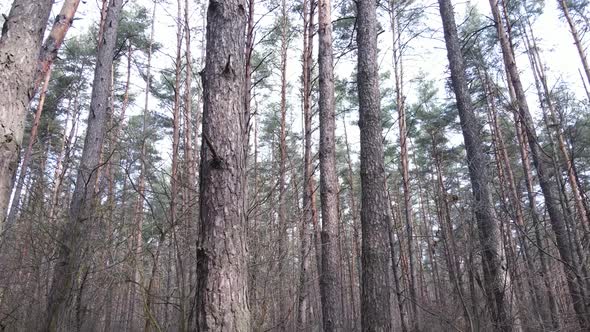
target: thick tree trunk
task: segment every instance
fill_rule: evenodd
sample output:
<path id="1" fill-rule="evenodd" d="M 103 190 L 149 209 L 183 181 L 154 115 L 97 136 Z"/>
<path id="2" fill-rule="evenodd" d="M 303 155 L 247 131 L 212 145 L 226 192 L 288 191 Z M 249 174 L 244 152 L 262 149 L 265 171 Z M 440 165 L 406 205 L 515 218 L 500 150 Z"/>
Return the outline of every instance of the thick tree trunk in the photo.
<path id="1" fill-rule="evenodd" d="M 95 202 L 95 191 L 97 175 L 97 171 L 101 166 L 99 162 L 106 131 L 110 104 L 109 100 L 112 83 L 111 79 L 113 56 L 119 21 L 119 16 L 123 4 L 123 0 L 111 0 L 109 6 L 106 17 L 105 32 L 99 45 L 86 136 L 75 188 L 70 205 L 68 222 L 61 231 L 58 257 L 54 273 L 54 279 L 49 293 L 48 306 L 48 319 L 44 331 L 55 331 L 61 329 L 60 323 L 66 319 L 66 310 L 69 304 L 68 299 L 72 296 L 81 266 L 83 262 L 87 244 L 88 230 L 91 226 L 87 224 L 92 222 Z"/>
<path id="2" fill-rule="evenodd" d="M 362 202 L 361 206 L 362 246 L 361 325 L 364 331 L 391 331 L 392 327 L 389 288 L 389 232 L 390 217 L 388 211 L 388 201 L 385 189 L 385 178 L 383 145 L 381 125 L 381 118 L 378 63 L 377 62 L 377 28 L 376 3 L 371 0 L 358 0 L 357 4 L 357 21 L 358 67 L 359 125 L 360 129 Z"/>
<path id="3" fill-rule="evenodd" d="M 563 268 L 566 276 L 568 287 L 579 325 L 582 330 L 590 330 L 590 322 L 587 316 L 587 310 L 584 298 L 583 282 L 579 273 L 579 268 L 569 243 L 566 222 L 562 211 L 559 206 L 559 189 L 555 171 L 550 160 L 540 146 L 526 99 L 526 95 L 523 87 L 513 53 L 499 11 L 497 0 L 490 0 L 490 4 L 501 46 L 505 68 L 513 87 L 518 109 L 518 113 L 533 159 L 533 163 L 537 171 L 539 181 L 553 230 L 556 237 L 556 244 L 561 258 L 564 263 Z"/>
<path id="4" fill-rule="evenodd" d="M 25 119 L 30 100 L 33 94 L 32 87 L 35 75 L 35 70 L 43 36 L 53 3 L 52 0 L 31 1 L 27 0 L 15 0 L 8 16 L 2 28 L 2 34 L 0 38 L 0 65 L 2 69 L 0 73 L 0 228 L 2 228 L 7 213 L 10 196 L 18 165 L 18 161 L 23 139 Z"/>
<path id="5" fill-rule="evenodd" d="M 197 331 L 250 331 L 250 315 L 248 306 L 247 261 L 247 243 L 245 237 L 245 200 L 246 186 L 244 174 L 246 170 L 245 135 L 247 124 L 243 116 L 245 91 L 245 61 L 244 57 L 246 17 L 244 0 L 224 0 L 209 3 L 207 19 L 206 65 L 203 73 L 204 93 L 204 102 L 200 182 L 200 225 L 197 255 Z"/>
<path id="6" fill-rule="evenodd" d="M 339 265 L 338 240 L 338 233 L 339 217 L 337 208 L 338 204 L 338 193 L 339 187 L 336 169 L 335 124 L 335 107 L 331 15 L 331 0 L 319 0 L 318 5 L 319 75 L 319 98 L 320 132 L 319 154 L 320 158 L 320 187 L 322 218 L 322 231 L 321 235 L 322 251 L 322 271 L 320 275 L 320 288 L 322 307 L 323 327 L 324 331 L 339 331 L 343 329 L 342 322 L 341 283 Z"/>
<path id="7" fill-rule="evenodd" d="M 489 178 L 487 166 L 488 161 L 484 151 L 484 147 L 479 133 L 480 129 L 473 107 L 467 84 L 464 62 L 455 22 L 453 8 L 450 0 L 439 0 L 440 11 L 442 19 L 453 89 L 455 93 L 460 120 L 467 153 L 467 160 L 474 199 L 474 206 L 481 245 L 485 287 L 488 293 L 488 304 L 492 311 L 496 329 L 504 331 L 512 330 L 512 318 L 509 312 L 509 305 L 505 299 L 506 290 L 510 293 L 510 285 L 503 266 L 505 259 L 502 247 L 502 242 L 499 225 L 496 220 L 490 187 L 491 179 Z"/>

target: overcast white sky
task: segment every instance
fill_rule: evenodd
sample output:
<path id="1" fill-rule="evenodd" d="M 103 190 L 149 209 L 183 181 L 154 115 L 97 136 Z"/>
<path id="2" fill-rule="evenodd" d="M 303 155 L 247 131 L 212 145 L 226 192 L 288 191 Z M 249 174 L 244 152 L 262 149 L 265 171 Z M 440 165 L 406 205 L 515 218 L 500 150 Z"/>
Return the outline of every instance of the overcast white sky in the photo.
<path id="1" fill-rule="evenodd" d="M 545 60 L 552 73 L 578 86 L 579 78 L 578 70 L 580 62 L 565 22 L 561 21 L 558 16 L 557 1 L 547 1 L 544 13 L 534 26 L 536 35 L 540 39 L 539 45 L 545 54 Z M 419 72 L 424 72 L 435 78 L 440 78 L 446 67 L 446 59 L 443 42 L 440 34 L 438 39 L 417 41 L 413 46 L 413 50 L 409 52 L 405 65 L 408 81 Z M 166 52 L 173 53 L 175 40 L 174 20 L 172 16 L 176 15 L 176 1 L 168 0 L 158 5 L 156 25 L 156 41 L 164 44 Z M 77 16 L 82 19 L 76 21 L 69 35 L 80 33 L 91 22 L 97 19 L 100 5 L 99 0 L 87 0 L 81 2 Z M 195 1 L 190 1 L 193 6 L 191 17 L 195 18 L 193 27 L 201 26 L 200 17 L 200 5 Z M 489 0 L 471 0 L 484 15 L 489 15 Z M 461 22 L 464 11 L 465 1 L 454 1 L 456 8 L 457 22 Z M 295 60 L 300 58 L 300 43 L 297 39 L 290 51 L 290 55 Z M 290 61 L 291 78 L 298 79 L 300 69 L 300 65 Z M 12 0 L 0 0 L 0 13 L 8 14 Z M 434 16 L 427 19 L 426 25 L 436 28 L 440 25 L 438 17 Z M 380 36 L 380 45 L 388 45 L 391 38 L 390 34 L 385 33 Z M 389 66 L 391 54 L 382 53 L 382 66 Z M 151 9 L 151 0 L 130 0 L 129 2 L 142 4 Z M 61 7 L 63 0 L 56 0 L 53 11 L 52 16 L 56 15 Z M 435 0 L 425 0 L 426 5 L 432 5 L 430 12 L 436 14 Z M 193 39 L 194 55 L 198 50 L 198 37 L 193 33 Z M 342 64 L 343 68 L 338 68 L 338 73 L 343 76 L 346 71 L 348 64 Z M 522 69 L 526 67 L 526 59 L 519 59 L 519 64 Z M 554 82 L 557 76 L 552 76 Z M 259 14 L 264 10 L 260 9 Z"/>
<path id="2" fill-rule="evenodd" d="M 583 87 L 580 81 L 578 70 L 580 62 L 566 24 L 559 19 L 557 5 L 557 1 L 546 1 L 544 13 L 534 25 L 535 33 L 539 39 L 538 43 L 544 55 L 544 60 L 550 71 L 548 76 L 549 84 L 553 84 L 559 79 L 569 82 L 572 89 L 582 98 Z M 405 58 L 406 88 L 409 104 L 414 100 L 412 79 L 420 73 L 426 73 L 428 78 L 436 80 L 442 88 L 447 77 L 447 61 L 441 31 L 441 24 L 436 0 L 422 0 L 430 8 L 424 24 L 440 32 L 432 38 L 417 39 Z M 175 31 L 176 1 L 169 0 L 158 3 L 155 40 L 165 46 L 162 52 L 156 56 L 154 63 L 154 72 L 162 68 L 171 66 L 171 57 L 166 56 L 174 54 L 176 40 Z M 293 106 L 292 121 L 295 130 L 301 130 L 298 89 L 301 67 L 299 60 L 301 56 L 301 40 L 295 39 L 289 49 L 288 78 L 294 88 L 290 90 L 290 99 Z M 70 36 L 84 31 L 91 22 L 99 18 L 100 0 L 86 0 L 81 3 L 77 15 L 78 19 L 71 30 Z M 380 35 L 379 45 L 384 52 L 380 53 L 382 70 L 391 68 L 390 42 L 392 38 L 389 31 Z M 532 76 L 528 70 L 528 59 L 521 55 L 517 60 L 519 67 L 524 74 L 523 78 L 531 93 L 530 105 L 534 105 L 538 102 L 532 91 Z M 191 1 L 192 29 L 202 28 L 201 12 L 202 2 L 207 0 Z M 353 63 L 343 61 L 338 63 L 336 70 L 337 76 L 348 77 L 353 68 Z M 466 1 L 455 1 L 457 23 L 463 22 Z M 488 0 L 472 0 L 482 14 L 489 16 L 490 11 Z M 199 55 L 201 37 L 199 31 L 193 31 L 193 56 Z M 8 14 L 12 0 L 0 0 L 0 13 Z M 358 136 L 358 127 L 349 126 L 349 135 L 354 144 Z M 153 2 L 149 0 L 129 0 L 130 4 L 134 2 L 151 8 Z M 137 77 L 138 82 L 134 84 L 137 94 L 142 95 L 144 83 Z M 61 7 L 63 0 L 56 0 L 52 15 L 56 15 Z M 130 113 L 138 113 L 142 107 L 137 105 L 131 108 Z M 266 10 L 260 7 L 257 14 L 262 15 Z M 263 22 L 273 20 L 269 14 Z M 393 84 L 393 82 L 383 82 L 383 84 Z M 443 90 L 440 97 L 444 97 Z M 151 105 L 156 106 L 154 100 Z"/>

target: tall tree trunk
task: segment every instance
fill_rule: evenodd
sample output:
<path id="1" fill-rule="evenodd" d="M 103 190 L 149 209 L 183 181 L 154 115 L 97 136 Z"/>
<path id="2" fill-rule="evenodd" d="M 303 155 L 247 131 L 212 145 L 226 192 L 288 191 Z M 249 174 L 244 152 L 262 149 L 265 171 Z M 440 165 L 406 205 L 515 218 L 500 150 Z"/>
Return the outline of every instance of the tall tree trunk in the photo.
<path id="1" fill-rule="evenodd" d="M 12 188 L 17 170 L 24 131 L 24 122 L 31 97 L 33 93 L 31 89 L 34 79 L 36 66 L 43 36 L 53 3 L 52 0 L 29 1 L 25 0 L 14 0 L 10 12 L 2 28 L 2 34 L 0 38 L 0 64 L 3 68 L 0 72 L 0 229 L 2 228 L 5 220 Z"/>
<path id="2" fill-rule="evenodd" d="M 403 89 L 404 80 L 403 75 L 402 42 L 401 25 L 398 17 L 403 14 L 399 8 L 401 1 L 391 0 L 389 6 L 390 23 L 393 34 L 393 64 L 395 85 L 396 107 L 398 113 L 398 117 L 400 148 L 400 161 L 404 202 L 404 210 L 406 234 L 406 242 L 408 253 L 408 274 L 410 302 L 411 315 L 410 319 L 412 331 L 420 331 L 420 326 L 417 314 L 417 301 L 415 275 L 414 237 L 413 233 L 414 219 L 411 187 L 409 170 L 408 151 L 407 143 L 408 139 L 407 122 L 405 100 Z"/>
<path id="3" fill-rule="evenodd" d="M 87 244 L 88 232 L 93 220 L 93 213 L 95 205 L 95 192 L 97 171 L 101 166 L 99 162 L 105 136 L 110 105 L 109 100 L 111 88 L 111 78 L 113 57 L 119 21 L 119 16 L 123 4 L 123 0 L 111 0 L 107 12 L 104 36 L 99 45 L 86 136 L 75 188 L 70 205 L 69 215 L 67 224 L 62 228 L 59 238 L 59 251 L 54 273 L 54 279 L 49 293 L 48 306 L 48 318 L 44 330 L 49 331 L 59 330 L 61 321 L 66 319 L 66 310 L 69 304 L 68 299 L 72 296 L 71 292 L 75 290 L 76 279 L 83 263 Z"/>
<path id="4" fill-rule="evenodd" d="M 299 291 L 297 325 L 300 330 L 307 330 L 311 319 L 308 314 L 311 310 L 310 292 L 311 282 L 311 277 L 310 265 L 312 249 L 312 242 L 307 240 L 312 240 L 312 223 L 313 213 L 311 204 L 314 189 L 312 185 L 312 178 L 313 174 L 312 163 L 312 118 L 311 81 L 313 58 L 312 53 L 313 49 L 314 11 L 314 0 L 304 0 L 303 7 L 303 51 L 302 58 L 303 62 L 302 79 L 303 89 L 304 145 L 304 166 L 303 214 L 300 236 L 301 248 L 300 252 Z"/>
<path id="5" fill-rule="evenodd" d="M 510 292 L 510 285 L 504 270 L 505 259 L 503 251 L 500 230 L 493 207 L 492 196 L 487 166 L 488 161 L 484 151 L 484 147 L 479 133 L 480 129 L 473 107 L 467 84 L 464 62 L 455 22 L 453 8 L 450 0 L 439 0 L 439 6 L 442 20 L 453 89 L 456 97 L 458 111 L 467 153 L 467 160 L 474 199 L 474 207 L 482 250 L 482 259 L 485 287 L 488 294 L 487 298 L 489 307 L 492 308 L 492 315 L 496 329 L 504 331 L 511 331 L 513 323 L 508 304 L 505 298 L 505 291 Z"/>
<path id="6" fill-rule="evenodd" d="M 357 15 L 358 75 L 357 79 L 359 102 L 359 124 L 360 130 L 362 201 L 361 207 L 362 247 L 361 324 L 363 331 L 388 331 L 392 329 L 389 289 L 389 280 L 390 276 L 388 267 L 390 258 L 388 233 L 390 217 L 388 213 L 388 201 L 385 190 L 385 177 L 383 143 L 381 125 L 381 118 L 379 82 L 379 76 L 377 58 L 377 28 L 376 3 L 371 0 L 358 0 L 357 4 Z"/>
<path id="7" fill-rule="evenodd" d="M 141 279 L 139 270 L 144 270 L 143 259 L 143 228 L 144 216 L 145 186 L 145 180 L 147 172 L 146 152 L 147 146 L 147 133 L 149 114 L 149 96 L 151 88 L 151 69 L 153 48 L 155 27 L 156 2 L 154 2 L 151 19 L 151 30 L 148 48 L 146 74 L 146 81 L 144 99 L 144 107 L 142 117 L 142 121 L 140 153 L 139 159 L 140 163 L 140 170 L 138 182 L 138 195 L 134 214 L 133 223 L 134 234 L 133 235 L 134 247 L 135 275 L 135 281 L 140 288 L 144 288 L 144 283 Z M 149 328 L 151 325 L 147 323 L 150 322 L 149 315 L 146 315 L 146 322 L 145 326 Z M 145 304 L 145 311 L 150 312 L 149 304 Z M 149 299 L 152 295 L 148 292 L 145 297 Z"/>
<path id="8" fill-rule="evenodd" d="M 244 57 L 246 17 L 244 0 L 223 0 L 209 3 L 207 19 L 206 65 L 203 73 L 204 95 L 203 128 L 202 132 L 200 184 L 200 225 L 197 258 L 197 331 L 250 331 L 250 316 L 247 297 L 248 290 L 247 277 L 247 243 L 245 237 L 245 202 L 246 186 L 244 174 L 246 170 L 245 133 L 248 129 L 246 120 L 243 116 L 245 91 L 245 61 Z"/>
<path id="9" fill-rule="evenodd" d="M 193 150 L 192 128 L 193 124 L 192 119 L 192 93 L 191 89 L 192 79 L 191 33 L 189 22 L 189 1 L 185 0 L 184 14 L 185 44 L 185 57 L 186 65 L 185 72 L 184 111 L 184 151 L 185 175 L 186 179 L 184 200 L 186 221 L 183 227 L 184 231 L 180 236 L 184 241 L 181 247 L 190 246 L 196 238 L 196 234 L 193 234 L 192 221 L 195 215 L 195 166 Z M 184 268 L 177 271 L 179 277 L 180 297 L 179 330 L 183 332 L 187 330 L 187 320 L 189 299 L 187 293 L 187 280 L 191 280 L 190 273 L 186 273 Z M 185 265 L 182 261 L 178 262 L 183 266 Z M 193 251 L 189 249 L 189 252 Z"/>
<path id="10" fill-rule="evenodd" d="M 564 263 L 563 268 L 566 276 L 568 287 L 579 325 L 582 330 L 590 330 L 590 322 L 588 318 L 584 297 L 583 282 L 579 273 L 578 264 L 575 260 L 569 243 L 567 227 L 563 213 L 559 206 L 559 190 L 555 171 L 552 166 L 550 160 L 540 146 L 526 99 L 526 95 L 523 87 L 513 53 L 501 17 L 497 0 L 490 0 L 490 4 L 501 46 L 505 69 L 513 87 L 518 108 L 518 113 L 533 159 L 533 163 L 537 171 L 539 181 L 553 230 L 556 237 L 556 244 L 561 258 Z"/>
<path id="11" fill-rule="evenodd" d="M 318 31 L 319 49 L 318 59 L 319 63 L 319 98 L 320 132 L 319 152 L 320 160 L 320 187 L 322 218 L 322 231 L 321 235 L 322 251 L 322 271 L 320 275 L 320 288 L 322 308 L 323 326 L 324 331 L 342 331 L 342 320 L 341 283 L 339 265 L 338 242 L 338 231 L 339 217 L 337 208 L 338 204 L 338 193 L 339 187 L 336 169 L 335 124 L 335 108 L 331 15 L 331 0 L 318 0 L 318 19 L 319 27 Z"/>

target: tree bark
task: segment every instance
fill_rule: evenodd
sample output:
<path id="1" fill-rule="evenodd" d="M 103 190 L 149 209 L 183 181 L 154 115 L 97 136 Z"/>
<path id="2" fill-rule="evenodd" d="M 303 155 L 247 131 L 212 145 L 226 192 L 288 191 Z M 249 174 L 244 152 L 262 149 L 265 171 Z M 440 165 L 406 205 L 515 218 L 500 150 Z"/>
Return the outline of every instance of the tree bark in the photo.
<path id="1" fill-rule="evenodd" d="M 90 223 L 94 220 L 93 215 L 95 204 L 95 192 L 97 171 L 101 166 L 99 162 L 105 135 L 110 105 L 109 100 L 111 88 L 111 78 L 113 57 L 119 21 L 119 16 L 123 4 L 123 0 L 111 0 L 107 11 L 105 32 L 98 51 L 86 136 L 75 188 L 70 205 L 68 221 L 61 231 L 58 257 L 54 272 L 54 279 L 49 293 L 47 322 L 44 328 L 45 332 L 59 330 L 61 321 L 65 320 L 66 310 L 70 304 L 68 300 L 72 295 L 83 260 Z"/>
<path id="2" fill-rule="evenodd" d="M 30 100 L 33 94 L 32 87 L 35 75 L 35 70 L 43 36 L 53 3 L 52 0 L 31 1 L 25 0 L 14 0 L 10 12 L 2 28 L 2 34 L 0 38 L 0 65 L 2 69 L 0 73 L 0 228 L 2 228 L 6 217 L 10 197 L 18 165 L 18 161 L 24 133 L 24 123 Z"/>
<path id="3" fill-rule="evenodd" d="M 357 19 L 358 71 L 357 78 L 359 102 L 359 124 L 360 130 L 362 199 L 361 206 L 362 250 L 361 322 L 363 331 L 391 331 L 392 327 L 389 289 L 389 261 L 390 257 L 388 232 L 389 228 L 388 200 L 385 189 L 385 177 L 383 143 L 382 137 L 378 63 L 377 62 L 377 28 L 376 3 L 371 0 L 360 0 L 356 2 L 357 10 Z"/>
<path id="4" fill-rule="evenodd" d="M 250 315 L 248 306 L 247 261 L 247 243 L 245 237 L 245 200 L 246 186 L 244 174 L 246 165 L 245 145 L 246 120 L 243 116 L 245 91 L 245 59 L 244 55 L 246 16 L 244 0 L 223 0 L 209 3 L 207 18 L 207 29 L 206 64 L 203 72 L 204 100 L 200 181 L 200 225 L 197 255 L 197 331 L 250 331 Z"/>

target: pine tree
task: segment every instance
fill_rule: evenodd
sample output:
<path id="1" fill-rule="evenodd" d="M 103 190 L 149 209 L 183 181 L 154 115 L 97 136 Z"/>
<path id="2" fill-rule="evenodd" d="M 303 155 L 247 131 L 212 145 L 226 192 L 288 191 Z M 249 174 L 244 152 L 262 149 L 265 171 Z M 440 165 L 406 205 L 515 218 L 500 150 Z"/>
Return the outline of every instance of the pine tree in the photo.
<path id="1" fill-rule="evenodd" d="M 359 124 L 361 135 L 361 176 L 362 190 L 361 215 L 362 237 L 362 257 L 361 326 L 363 331 L 390 331 L 392 325 L 390 310 L 389 292 L 385 291 L 389 286 L 389 273 L 387 268 L 389 259 L 389 242 L 387 238 L 389 223 L 388 204 L 385 192 L 385 180 L 383 147 L 381 130 L 379 80 L 377 60 L 377 31 L 376 8 L 375 2 L 368 0 L 359 0 L 357 4 L 357 24 L 358 66 Z"/>
<path id="2" fill-rule="evenodd" d="M 247 279 L 246 258 L 247 242 L 245 238 L 245 213 L 244 209 L 246 189 L 244 179 L 246 155 L 244 153 L 245 133 L 248 129 L 243 117 L 244 96 L 245 60 L 244 55 L 246 18 L 244 1 L 229 1 L 210 3 L 208 12 L 206 65 L 203 73 L 204 93 L 203 126 L 202 137 L 200 183 L 200 224 L 197 257 L 197 329 L 213 331 L 238 330 L 248 331 L 251 325 L 247 297 Z M 233 287 L 223 286 L 229 282 Z"/>
<path id="3" fill-rule="evenodd" d="M 78 287 L 77 283 L 78 275 L 84 264 L 84 258 L 90 249 L 86 242 L 94 210 L 96 206 L 95 193 L 98 169 L 102 167 L 100 159 L 106 132 L 107 121 L 110 105 L 112 65 L 120 14 L 123 1 L 111 0 L 106 17 L 107 26 L 103 38 L 99 44 L 88 123 L 88 127 L 80 166 L 76 180 L 76 185 L 69 209 L 68 221 L 59 234 L 60 247 L 52 285 L 49 293 L 48 308 L 48 320 L 43 330 L 54 331 L 62 329 L 64 324 L 68 324 L 67 310 L 72 296 L 71 292 Z"/>

